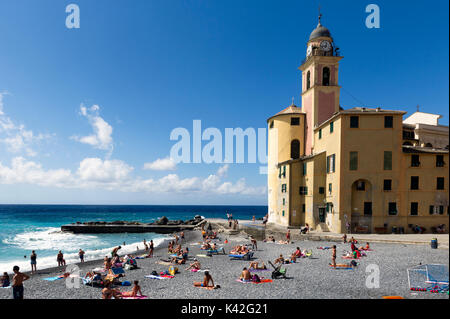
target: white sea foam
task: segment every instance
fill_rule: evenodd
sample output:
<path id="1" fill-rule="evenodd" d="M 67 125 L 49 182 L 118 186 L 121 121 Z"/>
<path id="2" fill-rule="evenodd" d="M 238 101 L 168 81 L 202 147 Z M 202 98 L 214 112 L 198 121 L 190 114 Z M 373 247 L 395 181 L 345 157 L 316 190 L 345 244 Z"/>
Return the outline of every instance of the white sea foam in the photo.
<path id="1" fill-rule="evenodd" d="M 30 251 L 35 250 L 39 253 L 39 250 L 62 250 L 66 264 L 71 264 L 79 262 L 78 252 L 73 249 L 83 248 L 85 252 L 85 261 L 102 259 L 106 256 L 109 257 L 112 250 L 115 246 L 109 247 L 110 243 L 105 242 L 95 235 L 75 234 L 62 232 L 57 228 L 47 228 L 40 228 L 35 231 L 18 234 L 11 238 L 3 239 L 4 244 L 15 246 L 18 248 Z M 22 271 L 30 271 L 31 267 L 29 259 L 24 258 L 16 260 L 0 261 L 0 272 L 3 273 L 4 271 L 11 272 L 14 265 L 19 266 Z M 40 257 L 38 253 L 37 266 L 38 270 L 57 266 L 56 255 L 52 256 Z M 119 254 L 123 255 L 135 252 L 137 248 L 144 249 L 143 242 L 136 242 L 126 245 L 122 245 Z M 166 236 L 153 239 L 155 248 L 172 238 Z M 64 253 L 64 251 L 70 251 L 70 253 Z M 103 247 L 101 248 L 93 248 L 95 247 Z"/>

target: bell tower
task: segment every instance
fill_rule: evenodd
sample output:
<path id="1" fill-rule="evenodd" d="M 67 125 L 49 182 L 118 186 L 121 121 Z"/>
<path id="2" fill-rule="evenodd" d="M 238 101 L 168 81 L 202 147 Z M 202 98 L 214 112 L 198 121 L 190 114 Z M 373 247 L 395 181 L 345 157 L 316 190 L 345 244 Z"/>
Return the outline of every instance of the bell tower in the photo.
<path id="1" fill-rule="evenodd" d="M 301 95 L 302 101 L 302 111 L 306 114 L 305 137 L 305 155 L 310 155 L 314 153 L 314 128 L 327 120 L 335 113 L 339 112 L 340 87 L 338 84 L 338 77 L 339 61 L 343 58 L 339 56 L 339 48 L 336 47 L 332 37 L 330 31 L 321 24 L 322 15 L 319 13 L 319 21 L 317 27 L 311 32 L 307 46 L 306 58 L 299 68 L 302 72 L 302 91 Z"/>

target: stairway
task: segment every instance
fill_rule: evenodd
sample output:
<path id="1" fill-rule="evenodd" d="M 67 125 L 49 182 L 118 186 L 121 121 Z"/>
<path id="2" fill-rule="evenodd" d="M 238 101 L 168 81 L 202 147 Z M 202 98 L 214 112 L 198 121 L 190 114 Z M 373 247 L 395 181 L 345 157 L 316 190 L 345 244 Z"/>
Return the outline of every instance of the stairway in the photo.
<path id="1" fill-rule="evenodd" d="M 330 231 L 327 224 L 325 223 L 321 223 L 317 225 L 316 230 L 316 231 L 321 232 L 330 232 Z"/>

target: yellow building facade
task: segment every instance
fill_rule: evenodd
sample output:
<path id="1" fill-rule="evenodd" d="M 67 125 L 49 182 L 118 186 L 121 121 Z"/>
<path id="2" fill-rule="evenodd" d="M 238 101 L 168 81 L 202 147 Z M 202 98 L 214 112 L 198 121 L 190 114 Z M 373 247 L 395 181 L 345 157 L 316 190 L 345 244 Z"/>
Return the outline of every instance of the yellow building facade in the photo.
<path id="1" fill-rule="evenodd" d="M 443 224 L 448 233 L 449 219 L 448 126 L 438 125 L 439 115 L 417 112 L 403 120 L 406 112 L 376 108 L 359 107 L 344 110 L 339 104 L 340 90 L 338 79 L 339 63 L 342 58 L 334 44 L 330 31 L 322 25 L 319 18 L 319 26 L 311 33 L 307 46 L 307 57 L 299 68 L 302 72 L 302 106 L 291 105 L 268 119 L 268 222 L 292 228 L 308 225 L 313 229 L 341 233 L 347 232 L 382 233 L 411 233 L 419 226 L 430 232 L 436 227 Z"/>

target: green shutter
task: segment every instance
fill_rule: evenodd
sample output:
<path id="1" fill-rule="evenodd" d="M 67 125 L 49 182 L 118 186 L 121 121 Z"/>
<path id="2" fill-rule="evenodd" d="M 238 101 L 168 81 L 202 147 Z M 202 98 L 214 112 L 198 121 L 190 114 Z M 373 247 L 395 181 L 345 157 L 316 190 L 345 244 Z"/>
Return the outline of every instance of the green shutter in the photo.
<path id="1" fill-rule="evenodd" d="M 322 137 L 322 129 L 319 129 L 319 139 L 323 138 Z"/>
<path id="2" fill-rule="evenodd" d="M 357 170 L 358 168 L 358 152 L 350 152 L 350 170 Z"/>
<path id="3" fill-rule="evenodd" d="M 334 122 L 331 122 L 330 125 L 330 133 L 333 133 L 334 129 Z"/>
<path id="4" fill-rule="evenodd" d="M 385 151 L 384 154 L 384 170 L 392 170 L 392 152 L 390 151 Z"/>

